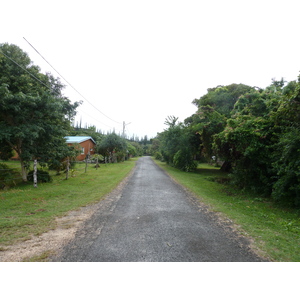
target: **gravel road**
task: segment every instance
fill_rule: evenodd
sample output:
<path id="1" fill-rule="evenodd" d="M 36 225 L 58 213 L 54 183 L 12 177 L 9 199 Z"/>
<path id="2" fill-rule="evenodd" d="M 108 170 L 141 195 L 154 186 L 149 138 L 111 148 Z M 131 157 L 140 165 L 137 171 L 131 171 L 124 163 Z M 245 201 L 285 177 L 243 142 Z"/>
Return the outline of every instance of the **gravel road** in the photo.
<path id="1" fill-rule="evenodd" d="M 65 246 L 60 254 L 52 258 L 52 261 L 119 262 L 249 262 L 264 261 L 250 250 L 250 242 L 245 238 L 239 235 L 225 222 L 221 221 L 217 215 L 209 211 L 201 202 L 173 180 L 148 157 L 142 157 L 138 161 L 134 171 L 123 186 L 115 191 L 96 206 L 95 213 L 84 224 L 81 229 L 77 231 L 75 238 Z"/>

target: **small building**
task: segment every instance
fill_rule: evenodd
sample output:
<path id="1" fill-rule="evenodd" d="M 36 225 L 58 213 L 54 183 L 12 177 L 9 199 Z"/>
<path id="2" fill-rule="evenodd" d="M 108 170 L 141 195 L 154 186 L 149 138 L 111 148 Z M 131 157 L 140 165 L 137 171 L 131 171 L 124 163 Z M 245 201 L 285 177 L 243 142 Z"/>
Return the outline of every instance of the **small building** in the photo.
<path id="1" fill-rule="evenodd" d="M 76 147 L 77 144 L 78 146 L 78 147 L 81 152 L 76 158 L 77 161 L 83 161 L 88 155 L 92 155 L 95 154 L 95 149 L 96 143 L 91 136 L 66 136 L 65 138 L 68 145 L 72 145 Z"/>

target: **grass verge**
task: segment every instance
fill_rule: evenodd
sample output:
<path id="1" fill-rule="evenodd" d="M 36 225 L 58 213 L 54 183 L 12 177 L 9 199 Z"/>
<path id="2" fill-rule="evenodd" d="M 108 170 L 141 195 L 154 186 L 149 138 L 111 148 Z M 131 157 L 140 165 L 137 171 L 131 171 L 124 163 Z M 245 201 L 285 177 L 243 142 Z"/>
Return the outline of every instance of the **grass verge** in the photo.
<path id="1" fill-rule="evenodd" d="M 229 218 L 237 225 L 241 233 L 253 239 L 254 247 L 267 258 L 272 261 L 278 261 L 293 262 L 300 261 L 300 221 L 299 217 L 300 211 L 281 207 L 272 202 L 268 199 L 260 198 L 237 190 L 226 183 L 227 174 L 207 164 L 200 164 L 196 172 L 186 173 L 169 166 L 165 163 L 155 160 L 156 163 L 162 168 L 172 177 L 199 197 L 207 205 L 214 211 L 219 212 Z"/>
<path id="2" fill-rule="evenodd" d="M 94 169 L 94 165 L 88 165 L 87 173 L 81 172 L 73 172 L 73 176 L 66 180 L 65 175 L 53 176 L 53 183 L 40 183 L 36 189 L 30 184 L 22 184 L 5 191 L 0 191 L 0 251 L 5 246 L 11 245 L 18 242 L 30 239 L 34 235 L 39 235 L 55 227 L 55 218 L 66 215 L 68 211 L 79 209 L 81 207 L 98 202 L 106 195 L 114 189 L 129 173 L 135 165 L 137 159 L 132 159 L 122 163 L 103 165 L 98 169 Z"/>

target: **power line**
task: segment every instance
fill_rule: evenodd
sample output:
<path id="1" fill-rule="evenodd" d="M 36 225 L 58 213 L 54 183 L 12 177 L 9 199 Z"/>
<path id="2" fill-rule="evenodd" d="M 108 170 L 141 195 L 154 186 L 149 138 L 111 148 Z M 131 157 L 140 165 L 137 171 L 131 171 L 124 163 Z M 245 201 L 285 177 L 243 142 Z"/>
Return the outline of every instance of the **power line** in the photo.
<path id="1" fill-rule="evenodd" d="M 27 41 L 25 37 L 22 38 L 39 54 L 54 71 L 66 81 L 69 86 L 73 89 L 85 100 L 93 107 L 99 112 L 107 118 L 116 123 L 121 124 L 123 123 L 114 120 L 105 114 L 101 111 L 88 100 L 73 86 L 53 67 L 40 53 L 29 41 Z"/>
<path id="2" fill-rule="evenodd" d="M 56 91 L 52 89 L 52 88 L 48 86 L 34 75 L 25 68 L 23 67 L 19 64 L 13 59 L 6 54 L 0 49 L 0 53 L 19 67 L 26 72 L 34 79 L 46 87 L 50 90 L 55 93 Z M 115 128 L 104 123 L 93 117 L 87 113 L 85 112 L 79 107 L 78 109 L 83 113 L 91 118 L 92 118 L 99 123 L 108 127 L 112 129 L 114 129 Z M 118 123 L 121 124 L 123 123 Z"/>
<path id="3" fill-rule="evenodd" d="M 79 106 L 78 110 L 82 113 L 93 119 L 99 123 L 106 126 L 106 127 L 113 128 L 115 127 L 111 126 L 110 126 L 100 121 L 94 117 L 90 115 L 81 109 L 80 108 Z"/>

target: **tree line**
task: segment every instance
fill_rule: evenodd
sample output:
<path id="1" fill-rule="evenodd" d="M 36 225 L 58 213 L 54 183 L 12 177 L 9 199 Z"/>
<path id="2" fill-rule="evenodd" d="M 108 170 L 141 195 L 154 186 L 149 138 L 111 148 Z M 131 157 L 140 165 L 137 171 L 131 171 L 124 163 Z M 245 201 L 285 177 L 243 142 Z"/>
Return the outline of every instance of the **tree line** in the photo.
<path id="1" fill-rule="evenodd" d="M 278 81 L 274 79 L 268 87 L 264 88 L 253 87 L 243 84 L 232 84 L 225 86 L 220 85 L 216 87 L 208 89 L 206 94 L 192 102 L 198 107 L 196 112 L 182 122 L 178 122 L 178 118 L 170 115 L 166 120 L 167 129 L 157 135 L 156 141 L 155 156 L 184 171 L 194 171 L 199 161 L 221 164 L 221 169 L 229 173 L 230 181 L 241 189 L 250 190 L 263 196 L 270 197 L 276 201 L 290 204 L 296 206 L 300 206 L 300 76 L 296 81 L 286 82 L 282 79 Z"/>
<path id="2" fill-rule="evenodd" d="M 289 82 L 273 80 L 267 88 L 254 87 L 242 84 L 221 85 L 208 89 L 206 94 L 192 102 L 196 107 L 196 112 L 181 123 L 175 116 L 168 116 L 164 124 L 168 127 L 153 139 L 132 137 L 127 139 L 113 132 L 104 135 L 93 126 L 83 128 L 79 126 L 73 126 L 77 108 L 81 102 L 73 103 L 63 95 L 64 85 L 50 73 L 42 74 L 40 68 L 32 63 L 28 55 L 15 45 L 9 44 L 0 44 L 0 159 L 6 160 L 12 157 L 13 153 L 17 153 L 20 160 L 23 181 L 26 181 L 30 161 L 37 159 L 48 165 L 59 167 L 64 157 L 76 157 L 76 148 L 67 146 L 64 137 L 70 135 L 90 135 L 96 142 L 96 153 L 114 162 L 122 161 L 130 156 L 152 155 L 183 171 L 194 171 L 200 161 L 222 164 L 221 169 L 230 173 L 231 182 L 240 188 L 250 190 L 278 201 L 282 201 L 296 206 L 300 206 L 300 160 L 299 156 L 300 142 L 300 79 Z"/>
<path id="3" fill-rule="evenodd" d="M 128 140 L 118 135 L 114 132 L 104 135 L 93 126 L 85 128 L 73 126 L 77 108 L 82 103 L 78 102 L 73 103 L 63 95 L 64 86 L 59 79 L 49 73 L 43 74 L 38 66 L 34 65 L 27 54 L 16 45 L 4 43 L 0 45 L 0 159 L 8 160 L 16 153 L 20 162 L 23 181 L 27 181 L 27 178 L 30 162 L 37 159 L 44 164 L 58 170 L 62 167 L 63 161 L 66 157 L 76 157 L 77 153 L 76 147 L 71 147 L 66 144 L 65 136 L 74 135 L 90 135 L 96 142 L 96 153 L 109 158 L 111 162 L 119 162 L 131 156 L 147 154 L 149 142 L 146 136 L 143 140 Z"/>

